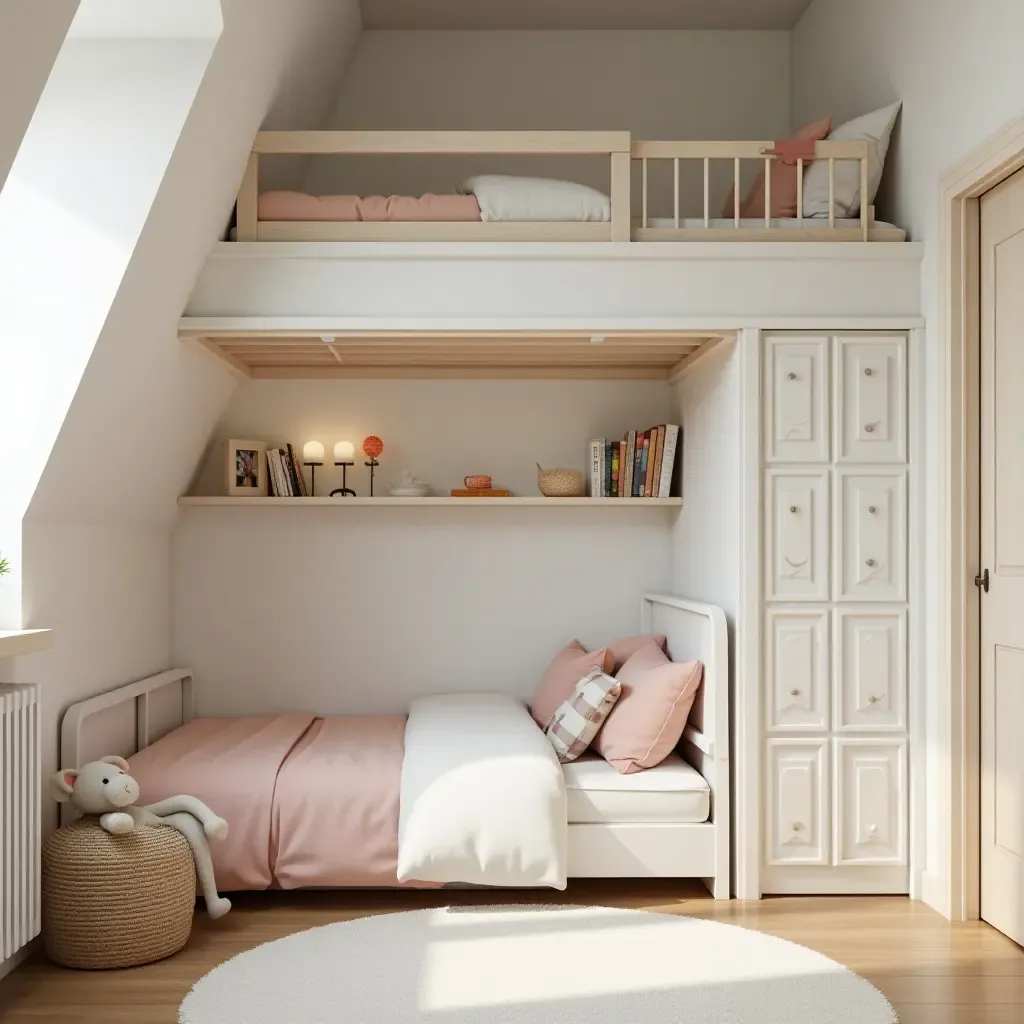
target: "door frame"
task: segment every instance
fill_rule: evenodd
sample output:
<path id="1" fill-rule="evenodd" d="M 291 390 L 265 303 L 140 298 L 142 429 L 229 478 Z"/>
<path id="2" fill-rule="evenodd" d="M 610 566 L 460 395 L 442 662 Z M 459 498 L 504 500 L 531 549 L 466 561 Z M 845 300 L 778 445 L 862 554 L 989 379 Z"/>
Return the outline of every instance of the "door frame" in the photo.
<path id="1" fill-rule="evenodd" d="M 955 922 L 980 918 L 980 599 L 972 579 L 980 570 L 980 197 L 1024 167 L 1024 120 L 1022 116 L 996 134 L 943 176 L 940 185 L 939 254 L 939 339 L 942 356 L 945 432 L 939 484 L 943 517 L 939 539 L 942 557 L 936 562 L 946 568 L 939 583 L 938 612 L 942 641 L 938 664 L 934 747 L 938 761 L 937 832 L 945 844 L 920 879 L 923 900 Z"/>

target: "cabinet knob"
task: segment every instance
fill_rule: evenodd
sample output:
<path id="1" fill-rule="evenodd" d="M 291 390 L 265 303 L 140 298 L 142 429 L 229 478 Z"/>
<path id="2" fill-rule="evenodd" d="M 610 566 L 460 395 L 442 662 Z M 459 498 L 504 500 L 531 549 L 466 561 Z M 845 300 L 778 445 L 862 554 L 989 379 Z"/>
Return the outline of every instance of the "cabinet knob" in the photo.
<path id="1" fill-rule="evenodd" d="M 795 514 L 799 512 L 799 510 L 798 506 L 792 505 L 789 510 L 791 514 Z"/>
<path id="2" fill-rule="evenodd" d="M 869 367 L 865 369 L 864 374 L 865 376 L 870 377 L 873 375 L 873 369 Z"/>
<path id="3" fill-rule="evenodd" d="M 878 564 L 876 559 L 870 558 L 866 560 L 866 565 L 870 568 L 875 568 Z"/>
<path id="4" fill-rule="evenodd" d="M 787 380 L 793 381 L 797 379 L 797 374 L 791 371 L 786 374 Z"/>
<path id="5" fill-rule="evenodd" d="M 798 822 L 794 822 L 791 827 L 793 832 L 798 832 L 802 831 L 804 827 L 802 823 Z"/>
<path id="6" fill-rule="evenodd" d="M 800 695 L 801 691 L 798 689 L 792 689 L 790 692 L 790 696 L 794 697 L 798 697 Z"/>
<path id="7" fill-rule="evenodd" d="M 877 825 L 869 825 L 868 830 L 867 829 L 869 835 L 873 836 L 877 835 L 878 831 Z"/>
<path id="8" fill-rule="evenodd" d="M 869 434 L 873 433 L 875 430 L 875 425 L 870 423 L 865 425 L 865 432 Z"/>
<path id="9" fill-rule="evenodd" d="M 877 695 L 870 695 L 868 699 L 870 704 L 874 704 L 878 703 L 882 698 Z"/>
<path id="10" fill-rule="evenodd" d="M 877 507 L 873 505 L 870 505 L 867 510 L 869 514 L 873 515 L 877 514 Z"/>

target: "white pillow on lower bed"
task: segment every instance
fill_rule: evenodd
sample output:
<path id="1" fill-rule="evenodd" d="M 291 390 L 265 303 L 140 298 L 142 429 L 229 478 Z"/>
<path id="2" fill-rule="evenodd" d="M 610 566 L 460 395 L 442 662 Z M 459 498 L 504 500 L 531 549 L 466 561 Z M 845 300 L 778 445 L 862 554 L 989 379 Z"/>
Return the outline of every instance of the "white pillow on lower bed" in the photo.
<path id="1" fill-rule="evenodd" d="M 868 164 L 868 194 L 866 198 L 861 196 L 860 161 L 837 160 L 835 164 L 835 206 L 837 218 L 850 218 L 858 215 L 863 201 L 869 206 L 874 202 L 881 180 L 892 131 L 901 106 L 901 101 L 841 125 L 830 133 L 826 141 L 867 141 L 874 144 Z M 829 162 L 826 158 L 813 161 L 804 174 L 804 217 L 829 217 Z"/>
<path id="2" fill-rule="evenodd" d="M 498 175 L 480 175 L 467 179 L 459 188 L 459 193 L 475 195 L 484 221 L 557 222 L 610 221 L 610 198 L 597 190 L 577 183 L 551 179 Z"/>

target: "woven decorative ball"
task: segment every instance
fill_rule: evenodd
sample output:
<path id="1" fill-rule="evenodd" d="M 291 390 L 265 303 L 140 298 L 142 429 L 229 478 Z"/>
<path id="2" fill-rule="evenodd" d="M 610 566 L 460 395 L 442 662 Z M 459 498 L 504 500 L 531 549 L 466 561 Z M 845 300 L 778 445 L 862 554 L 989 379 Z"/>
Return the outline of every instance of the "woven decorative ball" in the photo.
<path id="1" fill-rule="evenodd" d="M 538 487 L 542 495 L 549 497 L 575 497 L 582 496 L 584 492 L 584 478 L 581 472 L 571 469 L 543 469 L 538 465 Z"/>
<path id="2" fill-rule="evenodd" d="M 382 439 L 374 435 L 370 435 L 364 439 L 362 444 L 363 450 L 366 456 L 371 459 L 376 459 L 382 454 L 384 447 Z"/>
<path id="3" fill-rule="evenodd" d="M 140 827 L 125 835 L 113 836 L 101 828 L 96 817 L 86 817 L 51 834 L 44 844 L 42 858 L 42 900 L 44 944 L 51 959 L 64 966 L 85 969 L 123 968 L 148 963 L 170 956 L 182 948 L 189 937 L 195 901 L 196 879 L 193 857 L 186 838 L 171 827 Z"/>

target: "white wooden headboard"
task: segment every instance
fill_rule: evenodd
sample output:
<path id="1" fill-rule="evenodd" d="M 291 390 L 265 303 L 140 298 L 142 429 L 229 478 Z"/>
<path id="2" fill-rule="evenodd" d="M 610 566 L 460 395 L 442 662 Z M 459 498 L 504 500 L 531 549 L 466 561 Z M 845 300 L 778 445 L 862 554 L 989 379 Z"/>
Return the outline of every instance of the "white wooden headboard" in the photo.
<path id="1" fill-rule="evenodd" d="M 641 601 L 641 631 L 645 633 L 665 634 L 667 652 L 673 661 L 701 661 L 704 666 L 703 681 L 680 745 L 680 752 L 689 763 L 699 771 L 711 787 L 711 821 L 715 824 L 717 875 L 728 879 L 730 830 L 730 745 L 728 635 L 725 614 L 719 607 L 672 595 L 648 594 Z"/>

